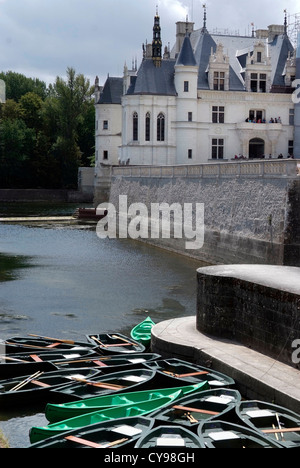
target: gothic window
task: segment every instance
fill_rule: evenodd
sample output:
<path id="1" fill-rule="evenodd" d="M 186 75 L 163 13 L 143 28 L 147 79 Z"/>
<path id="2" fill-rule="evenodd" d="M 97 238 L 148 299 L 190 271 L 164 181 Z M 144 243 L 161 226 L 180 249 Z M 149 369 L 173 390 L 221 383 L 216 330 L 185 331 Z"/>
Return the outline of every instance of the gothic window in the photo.
<path id="1" fill-rule="evenodd" d="M 134 112 L 133 117 L 133 141 L 138 141 L 138 116 L 137 112 Z"/>
<path id="2" fill-rule="evenodd" d="M 220 124 L 220 123 L 224 123 L 224 119 L 225 107 L 223 106 L 213 106 L 212 109 L 212 122 Z"/>
<path id="3" fill-rule="evenodd" d="M 160 113 L 157 118 L 157 141 L 165 141 L 165 117 L 163 113 Z"/>
<path id="4" fill-rule="evenodd" d="M 145 122 L 145 139 L 146 141 L 150 141 L 150 134 L 151 136 L 150 129 L 150 122 L 151 124 L 150 113 L 148 112 L 146 113 Z"/>
<path id="5" fill-rule="evenodd" d="M 189 81 L 184 81 L 184 92 L 189 92 Z"/>
<path id="6" fill-rule="evenodd" d="M 105 120 L 103 122 L 103 130 L 107 130 L 108 128 L 108 122 L 109 121 Z"/>
<path id="7" fill-rule="evenodd" d="M 293 140 L 289 140 L 288 143 L 288 153 L 291 157 L 293 155 L 294 151 L 294 142 Z"/>
<path id="8" fill-rule="evenodd" d="M 223 159 L 224 157 L 224 139 L 212 139 L 212 159 Z"/>
<path id="9" fill-rule="evenodd" d="M 225 88 L 225 72 L 220 72 L 216 71 L 214 72 L 213 89 L 216 90 L 224 90 Z"/>

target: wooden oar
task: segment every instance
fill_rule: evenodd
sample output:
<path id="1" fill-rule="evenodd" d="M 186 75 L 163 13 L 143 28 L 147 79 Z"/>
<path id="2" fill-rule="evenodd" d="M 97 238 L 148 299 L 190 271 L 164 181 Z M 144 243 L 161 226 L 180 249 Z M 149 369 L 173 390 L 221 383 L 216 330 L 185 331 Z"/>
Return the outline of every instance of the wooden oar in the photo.
<path id="1" fill-rule="evenodd" d="M 37 372 L 31 376 L 26 378 L 26 379 L 16 385 L 16 386 L 9 390 L 10 392 L 15 391 L 16 391 L 22 388 L 29 383 L 35 379 L 41 376 L 44 372 L 38 371 L 40 372 Z"/>
<path id="2" fill-rule="evenodd" d="M 76 343 L 72 340 L 66 340 L 54 338 L 43 336 L 32 334 L 27 335 L 30 336 L 35 337 L 47 340 L 52 341 L 63 343 L 70 344 L 74 344 Z"/>
<path id="3" fill-rule="evenodd" d="M 124 341 L 124 342 L 136 347 L 139 346 L 138 344 L 131 342 L 128 340 L 122 337 L 116 335 L 112 335 L 113 338 L 118 339 L 122 341 Z"/>
<path id="4" fill-rule="evenodd" d="M 6 360 L 15 362 L 24 363 L 31 363 L 31 361 L 26 361 L 21 359 L 9 357 L 10 356 L 1 356 L 0 358 Z"/>
<path id="5" fill-rule="evenodd" d="M 97 342 L 100 346 L 107 347 L 107 345 L 103 343 L 98 339 L 94 336 L 91 336 L 92 339 Z"/>
<path id="6" fill-rule="evenodd" d="M 177 374 L 173 372 L 169 371 L 163 371 L 163 373 L 170 375 L 177 378 L 181 378 L 195 376 L 202 375 L 206 375 L 210 372 L 206 371 L 203 371 L 191 373 L 181 374 Z"/>
<path id="7" fill-rule="evenodd" d="M 73 442 L 87 446 L 93 448 L 108 448 L 119 444 L 124 442 L 128 440 L 128 438 L 123 438 L 109 443 L 101 444 L 96 443 L 85 439 L 74 436 L 66 436 L 65 439 Z"/>
<path id="8" fill-rule="evenodd" d="M 70 379 L 78 382 L 87 384 L 88 385 L 92 385 L 98 387 L 108 388 L 113 389 L 122 389 L 127 387 L 116 384 L 101 382 L 95 382 L 80 378 L 74 377 L 70 377 Z"/>
<path id="9" fill-rule="evenodd" d="M 23 343 L 19 346 L 25 347 L 37 349 L 44 350 L 48 348 L 54 346 L 52 345 L 44 346 L 40 346 L 24 344 Z M 19 344 L 18 343 L 14 343 L 6 342 L 7 346 L 8 345 L 18 346 Z M 57 343 L 54 344 L 57 345 Z"/>
<path id="10" fill-rule="evenodd" d="M 178 405 L 176 405 L 172 407 L 173 409 L 186 411 L 199 413 L 213 415 L 218 415 L 221 413 L 212 411 L 201 409 L 195 408 L 182 406 Z"/>
<path id="11" fill-rule="evenodd" d="M 298 432 L 300 432 L 300 427 L 284 428 L 275 428 L 275 427 L 272 429 L 267 429 L 261 430 L 263 433 L 268 434 L 275 434 L 280 432 L 281 433 Z"/>

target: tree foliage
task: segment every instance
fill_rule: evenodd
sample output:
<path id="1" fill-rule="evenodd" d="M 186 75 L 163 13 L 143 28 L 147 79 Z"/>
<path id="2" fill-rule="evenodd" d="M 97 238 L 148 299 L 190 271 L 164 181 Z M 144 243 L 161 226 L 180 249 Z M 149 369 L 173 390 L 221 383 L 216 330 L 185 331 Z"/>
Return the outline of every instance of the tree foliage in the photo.
<path id="1" fill-rule="evenodd" d="M 7 99 L 5 104 L 1 104 L 0 113 L 0 188 L 59 188 L 76 189 L 78 169 L 80 165 L 88 165 L 94 158 L 94 126 L 95 112 L 93 98 L 93 90 L 89 81 L 81 74 L 77 75 L 73 68 L 67 68 L 66 79 L 58 77 L 54 83 L 48 86 L 39 80 L 26 77 L 15 72 L 0 73 L 0 78 L 6 82 Z"/>

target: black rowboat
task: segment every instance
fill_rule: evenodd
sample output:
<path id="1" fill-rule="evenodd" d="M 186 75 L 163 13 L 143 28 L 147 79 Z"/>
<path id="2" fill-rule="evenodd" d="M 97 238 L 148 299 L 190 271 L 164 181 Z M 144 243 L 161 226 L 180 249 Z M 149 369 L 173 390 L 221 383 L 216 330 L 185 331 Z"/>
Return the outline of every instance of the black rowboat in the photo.
<path id="1" fill-rule="evenodd" d="M 206 421 L 199 424 L 197 433 L 202 444 L 207 448 L 282 448 L 278 443 L 267 437 L 248 427 L 232 423 L 219 420 L 212 421 Z"/>
<path id="2" fill-rule="evenodd" d="M 126 354 L 141 353 L 145 352 L 146 348 L 143 344 L 138 342 L 131 338 L 119 333 L 108 334 L 107 333 L 100 334 L 86 335 L 87 341 L 91 344 L 98 347 L 98 349 L 101 353 L 106 355 L 119 354 Z"/>
<path id="3" fill-rule="evenodd" d="M 51 437 L 43 441 L 33 444 L 28 448 L 102 448 L 106 449 L 111 448 L 133 447 L 136 441 L 154 426 L 154 419 L 142 416 L 136 417 L 121 418 L 114 420 L 110 420 L 71 431 L 58 436 Z"/>
<path id="4" fill-rule="evenodd" d="M 136 444 L 135 443 L 135 448 L 144 449 L 169 449 L 167 450 L 176 449 L 192 449 L 205 448 L 201 443 L 201 442 L 197 435 L 185 428 L 180 426 L 160 426 L 149 430 L 144 436 L 140 437 Z"/>
<path id="5" fill-rule="evenodd" d="M 221 389 L 198 391 L 188 396 L 183 397 L 172 404 L 151 415 L 156 420 L 156 424 L 165 425 L 180 425 L 188 428 L 191 430 L 197 430 L 198 424 L 204 420 L 223 419 L 227 420 L 234 419 L 236 406 L 241 400 L 241 394 L 236 390 L 225 388 Z"/>
<path id="6" fill-rule="evenodd" d="M 39 371 L 44 372 L 53 372 L 57 370 L 57 366 L 48 361 L 49 362 L 31 362 L 27 363 L 27 362 L 23 363 L 18 361 L 12 362 L 10 361 L 5 364 L 0 364 L 0 380 L 4 380 L 11 379 L 21 376 L 26 376 L 31 375 Z"/>
<path id="7" fill-rule="evenodd" d="M 121 370 L 125 370 L 137 368 L 141 368 L 144 364 L 150 361 L 159 359 L 161 356 L 155 353 L 140 353 L 142 354 L 126 355 L 96 355 L 92 358 L 85 358 L 73 359 L 54 363 L 60 369 L 68 368 L 85 367 L 92 367 L 99 368 L 104 373 L 108 373 L 115 372 Z"/>
<path id="8" fill-rule="evenodd" d="M 0 381 L 0 405 L 1 411 L 9 409 L 11 410 L 11 404 L 20 406 L 27 405 L 29 402 L 44 401 L 46 404 L 49 399 L 50 391 L 56 388 L 62 388 L 73 384 L 74 382 L 73 378 L 89 379 L 101 374 L 101 372 L 91 368 L 80 368 L 82 369 L 63 370 L 44 373 L 43 371 L 37 371 L 33 374 L 12 379 L 8 379 Z"/>
<path id="9" fill-rule="evenodd" d="M 173 382 L 179 379 L 182 381 L 189 383 L 196 383 L 202 380 L 207 380 L 211 389 L 229 387 L 235 385 L 235 381 L 230 377 L 226 375 L 208 368 L 200 366 L 175 358 L 171 358 L 155 361 L 151 361 L 144 364 L 147 368 L 155 369 L 160 375 L 163 381 L 166 385 L 171 387 Z"/>
<path id="10" fill-rule="evenodd" d="M 149 369 L 134 369 L 112 373 L 103 376 L 93 377 L 89 379 L 74 380 L 74 385 L 66 387 L 58 388 L 52 392 L 57 395 L 54 397 L 62 401 L 75 401 L 107 394 L 114 392 L 119 393 L 131 392 L 146 389 L 157 388 L 155 378 L 156 372 Z"/>
<path id="11" fill-rule="evenodd" d="M 99 354 L 92 350 L 84 349 L 76 350 L 69 350 L 42 352 L 32 352 L 9 354 L 4 354 L 0 355 L 0 375 L 1 373 L 1 366 L 6 366 L 7 364 L 16 363 L 16 364 L 38 362 L 44 362 L 59 363 L 63 361 L 73 360 L 77 359 L 91 359 L 95 358 L 99 356 Z"/>
<path id="12" fill-rule="evenodd" d="M 300 448 L 300 415 L 288 409 L 281 406 L 262 401 L 254 400 L 250 400 L 248 401 L 241 401 L 236 408 L 236 412 L 240 420 L 249 427 L 270 440 L 275 442 L 286 448 Z"/>
<path id="13" fill-rule="evenodd" d="M 30 337 L 12 337 L 2 342 L 2 345 L 5 346 L 5 352 L 8 354 L 12 354 L 33 352 L 55 352 L 69 350 L 67 351 L 88 350 L 92 350 L 97 347 L 90 343 L 82 342 L 78 342 L 71 340 L 65 340 L 53 338 L 29 336 Z"/>

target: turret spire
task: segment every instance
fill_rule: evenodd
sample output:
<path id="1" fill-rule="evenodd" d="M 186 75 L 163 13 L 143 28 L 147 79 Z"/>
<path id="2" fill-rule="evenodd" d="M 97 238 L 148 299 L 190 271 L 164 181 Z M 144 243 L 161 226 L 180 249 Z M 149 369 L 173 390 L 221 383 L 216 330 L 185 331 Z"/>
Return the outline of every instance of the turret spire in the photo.
<path id="1" fill-rule="evenodd" d="M 156 67 L 160 67 L 161 66 L 162 54 L 162 46 L 161 35 L 160 18 L 158 14 L 158 6 L 156 10 L 156 15 L 154 19 L 153 35 L 152 48 L 152 56 L 153 62 Z"/>
<path id="2" fill-rule="evenodd" d="M 203 6 L 204 11 L 203 22 L 202 33 L 206 33 L 207 31 L 206 25 L 207 17 L 207 11 L 206 4 L 201 5 Z"/>

